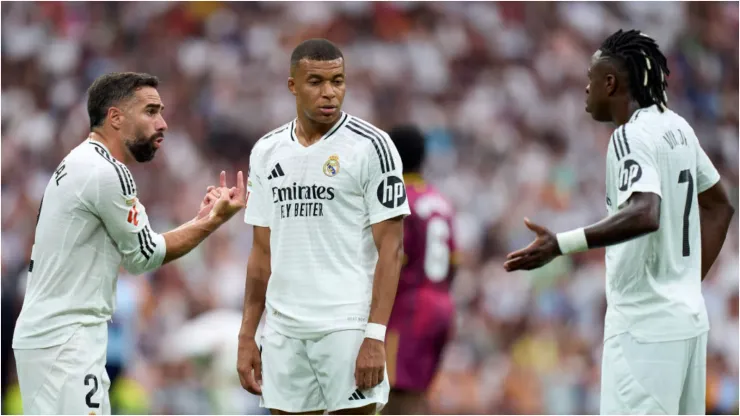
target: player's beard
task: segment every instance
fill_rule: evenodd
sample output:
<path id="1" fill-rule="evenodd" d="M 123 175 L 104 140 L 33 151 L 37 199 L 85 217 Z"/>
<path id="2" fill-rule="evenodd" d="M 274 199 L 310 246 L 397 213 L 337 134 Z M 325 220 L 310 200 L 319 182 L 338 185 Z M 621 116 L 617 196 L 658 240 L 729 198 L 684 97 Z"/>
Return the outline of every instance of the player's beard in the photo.
<path id="1" fill-rule="evenodd" d="M 137 162 L 141 163 L 150 161 L 153 159 L 157 149 L 154 145 L 157 139 L 164 136 L 160 131 L 152 136 L 146 137 L 140 134 L 136 135 L 135 139 L 125 142 L 128 149 L 134 157 Z"/>

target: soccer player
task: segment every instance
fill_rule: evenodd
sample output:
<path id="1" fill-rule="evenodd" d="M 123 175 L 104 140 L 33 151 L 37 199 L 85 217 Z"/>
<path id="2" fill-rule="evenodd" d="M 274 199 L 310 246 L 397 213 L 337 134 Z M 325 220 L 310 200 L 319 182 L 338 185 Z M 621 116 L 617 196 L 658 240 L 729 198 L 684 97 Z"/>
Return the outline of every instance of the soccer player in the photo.
<path id="1" fill-rule="evenodd" d="M 243 321 L 239 336 L 239 351 L 237 367 L 242 385 L 253 394 L 261 394 L 261 405 L 275 413 L 334 413 L 373 414 L 388 401 L 389 387 L 385 369 L 385 330 L 393 307 L 402 259 L 403 217 L 409 214 L 400 158 L 387 133 L 341 110 L 345 92 L 345 59 L 337 46 L 325 39 L 311 39 L 301 43 L 292 52 L 288 87 L 296 100 L 297 118 L 260 138 L 251 153 L 245 222 L 254 226 L 253 244 L 248 260 Z M 258 348 L 255 336 L 258 322 L 266 309 L 266 322 Z"/>
<path id="2" fill-rule="evenodd" d="M 454 213 L 452 206 L 433 186 L 425 182 L 421 175 L 425 155 L 424 136 L 416 126 L 399 126 L 392 129 L 389 134 L 401 157 L 411 214 L 404 221 L 404 245 L 405 261 L 401 271 L 396 298 L 389 323 L 389 329 L 386 341 L 388 357 L 388 369 L 391 391 L 388 404 L 384 410 L 385 414 L 428 414 L 425 396 L 438 368 L 443 350 L 454 328 L 454 305 L 449 291 L 454 274 L 454 244 L 452 228 Z"/>
<path id="3" fill-rule="evenodd" d="M 153 270 L 186 254 L 245 206 L 245 189 L 242 173 L 237 174 L 237 187 L 228 189 L 222 171 L 220 187 L 210 188 L 195 219 L 168 233 L 159 234 L 151 229 L 145 207 L 137 197 L 137 186 L 127 166 L 132 162 L 150 162 L 161 145 L 167 126 L 162 115 L 163 105 L 157 91 L 158 79 L 148 74 L 132 73 L 114 73 L 100 76 L 88 89 L 88 110 L 91 128 L 89 137 L 72 150 L 58 166 L 46 187 L 37 219 L 35 239 L 30 262 L 26 293 L 21 313 L 17 321 L 13 344 L 25 414 L 110 414 L 108 391 L 110 382 L 106 372 L 107 324 L 113 314 L 117 275 L 120 265 L 134 275 Z"/>
<path id="4" fill-rule="evenodd" d="M 606 246 L 606 311 L 601 383 L 601 414 L 704 414 L 708 317 L 701 290 L 701 283 L 721 250 L 734 211 L 716 170 L 701 147 L 694 131 L 684 118 L 667 108 L 666 79 L 669 73 L 666 60 L 653 39 L 635 30 L 620 30 L 606 39 L 592 58 L 588 76 L 586 111 L 597 121 L 617 125 L 607 146 L 606 199 L 607 218 L 591 226 L 557 234 L 526 219 L 526 226 L 537 234 L 535 241 L 526 248 L 510 254 L 504 267 L 509 271 L 536 269 L 557 256 Z"/>

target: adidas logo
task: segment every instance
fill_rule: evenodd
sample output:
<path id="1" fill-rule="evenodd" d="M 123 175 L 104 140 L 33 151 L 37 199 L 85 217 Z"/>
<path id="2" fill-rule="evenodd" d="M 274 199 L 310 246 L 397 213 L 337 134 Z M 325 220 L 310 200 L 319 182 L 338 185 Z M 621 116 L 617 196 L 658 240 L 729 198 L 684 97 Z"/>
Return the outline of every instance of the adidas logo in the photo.
<path id="1" fill-rule="evenodd" d="M 267 179 L 269 180 L 280 177 L 285 176 L 285 175 L 279 163 L 277 164 L 276 164 L 271 173 L 268 177 Z"/>
<path id="2" fill-rule="evenodd" d="M 367 398 L 363 395 L 363 394 L 358 388 L 351 396 L 348 400 L 352 401 L 355 400 L 363 400 Z"/>

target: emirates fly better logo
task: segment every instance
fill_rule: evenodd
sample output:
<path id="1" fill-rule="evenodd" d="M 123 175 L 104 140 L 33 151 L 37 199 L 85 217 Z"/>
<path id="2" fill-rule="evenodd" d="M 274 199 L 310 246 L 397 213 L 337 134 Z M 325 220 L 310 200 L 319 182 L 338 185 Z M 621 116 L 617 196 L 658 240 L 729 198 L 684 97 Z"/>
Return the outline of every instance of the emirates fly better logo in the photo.
<path id="1" fill-rule="evenodd" d="M 398 176 L 388 176 L 380 183 L 377 189 L 377 196 L 380 203 L 384 206 L 391 209 L 401 206 L 406 200 L 406 193 L 403 181 Z"/>

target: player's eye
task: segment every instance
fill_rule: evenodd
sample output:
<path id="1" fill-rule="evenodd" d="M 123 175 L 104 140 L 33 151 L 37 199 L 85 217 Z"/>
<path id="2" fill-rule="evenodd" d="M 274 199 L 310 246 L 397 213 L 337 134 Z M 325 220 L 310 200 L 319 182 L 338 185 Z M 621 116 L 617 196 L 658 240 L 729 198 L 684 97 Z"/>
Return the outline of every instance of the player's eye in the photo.
<path id="1" fill-rule="evenodd" d="M 321 84 L 321 81 L 317 80 L 313 80 L 309 81 L 309 84 L 313 86 L 317 86 Z"/>
<path id="2" fill-rule="evenodd" d="M 338 85 L 336 86 L 342 85 L 344 84 L 344 80 L 342 79 L 336 79 L 338 80 L 334 80 L 334 85 Z"/>

